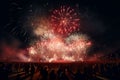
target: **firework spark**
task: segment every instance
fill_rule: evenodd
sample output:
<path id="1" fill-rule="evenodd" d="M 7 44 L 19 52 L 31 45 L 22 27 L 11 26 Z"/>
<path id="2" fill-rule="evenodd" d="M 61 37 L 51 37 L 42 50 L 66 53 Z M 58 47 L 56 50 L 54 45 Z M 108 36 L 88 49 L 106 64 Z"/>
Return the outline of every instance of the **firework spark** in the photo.
<path id="1" fill-rule="evenodd" d="M 82 34 L 79 35 L 75 34 L 70 36 L 66 38 L 58 37 L 60 36 L 55 36 L 55 34 L 53 34 L 54 36 L 54 38 L 47 37 L 49 38 L 45 39 L 41 40 L 43 41 L 38 41 L 36 44 L 29 48 L 30 55 L 34 56 L 33 55 L 33 54 L 38 55 L 39 55 L 39 58 L 43 61 L 45 61 L 50 62 L 59 60 L 70 61 L 79 61 L 83 60 L 85 56 L 87 51 L 91 45 L 91 43 L 86 35 L 82 35 Z"/>
<path id="2" fill-rule="evenodd" d="M 54 32 L 58 33 L 62 35 L 65 34 L 63 35 L 68 35 L 73 32 L 77 30 L 78 28 L 79 30 L 80 20 L 78 14 L 75 10 L 70 7 L 65 6 L 61 6 L 60 8 L 53 11 L 51 17 L 50 22 L 51 20 L 52 29 L 53 27 Z"/>

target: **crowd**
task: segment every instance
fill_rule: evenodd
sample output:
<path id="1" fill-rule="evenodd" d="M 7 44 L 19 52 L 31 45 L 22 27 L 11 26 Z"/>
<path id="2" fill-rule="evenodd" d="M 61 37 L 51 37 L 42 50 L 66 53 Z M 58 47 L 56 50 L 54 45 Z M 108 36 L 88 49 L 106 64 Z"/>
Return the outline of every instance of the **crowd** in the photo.
<path id="1" fill-rule="evenodd" d="M 20 77 L 22 76 L 17 74 L 23 71 L 25 76 L 29 76 L 31 80 L 35 80 L 34 77 L 35 73 L 39 73 L 39 74 L 36 79 L 39 80 L 102 80 L 100 79 L 105 78 L 109 80 L 120 80 L 120 64 L 118 63 L 83 63 L 85 62 L 79 63 L 80 62 L 76 63 L 0 63 L 0 80 L 27 80 Z M 15 73 L 16 74 L 18 75 L 14 76 L 14 79 L 11 78 L 10 75 Z"/>

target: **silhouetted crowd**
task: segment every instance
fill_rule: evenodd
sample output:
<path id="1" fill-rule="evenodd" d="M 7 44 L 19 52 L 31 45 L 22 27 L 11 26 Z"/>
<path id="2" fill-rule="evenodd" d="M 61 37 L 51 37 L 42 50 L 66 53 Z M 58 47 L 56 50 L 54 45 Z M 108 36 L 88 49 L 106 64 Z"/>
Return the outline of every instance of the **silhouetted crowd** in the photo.
<path id="1" fill-rule="evenodd" d="M 27 77 L 31 77 L 28 79 L 33 80 L 101 80 L 105 79 L 112 80 L 120 80 L 120 64 L 116 62 L 117 63 L 87 63 L 81 62 L 83 63 L 0 63 L 0 80 L 26 80 Z M 25 73 L 22 75 L 26 76 L 24 78 L 22 77 L 21 76 L 22 73 Z M 16 74 L 14 75 L 13 75 L 12 74 Z M 11 75 L 13 76 L 11 77 Z"/>

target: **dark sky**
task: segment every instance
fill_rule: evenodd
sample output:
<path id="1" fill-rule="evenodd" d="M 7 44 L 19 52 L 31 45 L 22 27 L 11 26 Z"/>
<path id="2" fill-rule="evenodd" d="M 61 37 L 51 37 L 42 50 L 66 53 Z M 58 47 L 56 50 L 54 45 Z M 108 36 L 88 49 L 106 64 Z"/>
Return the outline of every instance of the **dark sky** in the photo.
<path id="1" fill-rule="evenodd" d="M 20 40 L 23 45 L 21 46 L 27 46 L 32 39 L 30 39 L 35 37 L 33 36 L 31 36 L 30 32 L 32 31 L 30 30 L 24 30 L 21 26 L 25 25 L 20 23 L 24 22 L 24 20 L 27 15 L 31 14 L 30 10 L 35 10 L 35 8 L 41 8 L 41 6 L 45 6 L 42 8 L 48 9 L 48 10 L 52 8 L 57 7 L 61 5 L 67 5 L 74 6 L 78 6 L 80 13 L 81 19 L 81 23 L 82 29 L 81 27 L 81 32 L 88 34 L 91 38 L 94 43 L 94 46 L 93 51 L 108 49 L 120 48 L 120 11 L 119 1 L 115 0 L 108 1 L 102 0 L 2 0 L 4 1 L 0 1 L 0 41 L 5 40 L 10 43 L 14 38 Z M 18 28 L 15 30 L 19 33 L 12 33 L 11 31 L 14 27 Z M 25 31 L 28 33 L 24 36 L 21 35 L 23 35 L 21 31 Z"/>

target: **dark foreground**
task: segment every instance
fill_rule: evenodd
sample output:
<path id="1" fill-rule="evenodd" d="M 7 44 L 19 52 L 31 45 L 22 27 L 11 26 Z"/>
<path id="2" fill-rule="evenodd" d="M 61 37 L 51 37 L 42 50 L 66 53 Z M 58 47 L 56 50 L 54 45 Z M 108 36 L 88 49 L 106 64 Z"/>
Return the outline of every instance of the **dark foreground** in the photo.
<path id="1" fill-rule="evenodd" d="M 19 62 L 9 63 L 1 62 L 0 65 L 0 80 L 120 80 L 120 63 L 118 62 L 83 62 L 67 63 L 17 63 Z"/>

